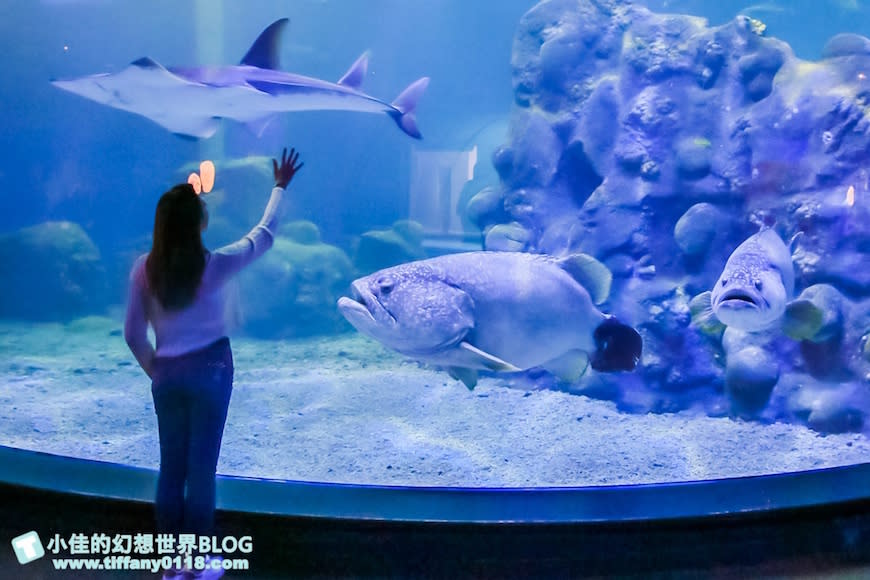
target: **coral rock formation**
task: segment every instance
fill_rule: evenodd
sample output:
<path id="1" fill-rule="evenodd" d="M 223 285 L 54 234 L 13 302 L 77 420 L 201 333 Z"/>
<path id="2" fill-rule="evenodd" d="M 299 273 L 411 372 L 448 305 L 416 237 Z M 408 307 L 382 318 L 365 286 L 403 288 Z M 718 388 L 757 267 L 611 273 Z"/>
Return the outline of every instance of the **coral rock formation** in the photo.
<path id="1" fill-rule="evenodd" d="M 870 394 L 851 386 L 870 382 L 866 353 L 870 240 L 870 40 L 856 35 L 839 35 L 830 40 L 819 63 L 799 60 L 785 42 L 766 36 L 764 23 L 742 15 L 717 28 L 694 16 L 657 14 L 622 0 L 542 0 L 522 18 L 515 39 L 512 59 L 516 108 L 508 141 L 492 156 L 501 187 L 483 191 L 468 204 L 489 248 L 557 254 L 589 252 L 614 271 L 612 309 L 640 329 L 646 341 L 641 386 L 648 395 L 627 394 L 627 388 L 603 390 L 619 400 L 644 400 L 646 409 L 677 409 L 702 404 L 711 411 L 724 408 L 725 391 L 744 393 L 745 377 L 762 372 L 756 363 L 775 355 L 780 367 L 761 383 L 793 384 L 793 373 L 817 373 L 812 358 L 832 356 L 843 367 L 833 386 L 852 394 L 828 397 L 825 410 L 809 410 L 817 418 L 809 424 L 834 426 L 836 430 L 858 428 L 870 402 Z M 687 313 L 691 297 L 711 287 L 731 251 L 763 222 L 772 224 L 786 242 L 799 233 L 793 249 L 798 292 L 820 282 L 836 289 L 841 327 L 835 348 L 796 344 L 783 336 L 769 336 L 767 350 L 728 364 L 721 344 L 693 326 Z M 806 420 L 807 412 L 787 403 L 776 387 L 765 410 L 766 395 L 730 403 L 770 417 Z"/>

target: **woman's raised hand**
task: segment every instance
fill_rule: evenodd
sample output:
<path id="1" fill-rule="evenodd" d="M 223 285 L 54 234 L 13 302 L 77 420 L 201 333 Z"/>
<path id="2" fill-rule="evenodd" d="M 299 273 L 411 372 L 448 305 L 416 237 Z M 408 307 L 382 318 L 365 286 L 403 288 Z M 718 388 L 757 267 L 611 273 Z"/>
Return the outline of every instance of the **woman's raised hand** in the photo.
<path id="1" fill-rule="evenodd" d="M 299 153 L 292 147 L 288 156 L 286 146 L 283 150 L 280 164 L 273 157 L 273 167 L 276 187 L 286 188 L 298 170 L 302 168 L 304 163 L 297 163 L 299 158 Z"/>

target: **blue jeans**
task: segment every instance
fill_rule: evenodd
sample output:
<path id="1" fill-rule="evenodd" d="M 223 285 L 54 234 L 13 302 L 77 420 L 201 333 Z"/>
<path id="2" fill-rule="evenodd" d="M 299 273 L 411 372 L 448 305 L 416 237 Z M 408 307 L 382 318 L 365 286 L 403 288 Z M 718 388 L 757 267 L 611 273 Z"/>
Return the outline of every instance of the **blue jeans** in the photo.
<path id="1" fill-rule="evenodd" d="M 152 394 L 158 421 L 160 448 L 160 463 L 155 508 L 158 531 L 170 533 L 188 533 L 212 535 L 214 524 L 216 467 L 232 389 L 233 363 L 229 340 L 223 338 L 205 348 L 177 357 L 160 357 L 156 358 L 152 386 Z"/>

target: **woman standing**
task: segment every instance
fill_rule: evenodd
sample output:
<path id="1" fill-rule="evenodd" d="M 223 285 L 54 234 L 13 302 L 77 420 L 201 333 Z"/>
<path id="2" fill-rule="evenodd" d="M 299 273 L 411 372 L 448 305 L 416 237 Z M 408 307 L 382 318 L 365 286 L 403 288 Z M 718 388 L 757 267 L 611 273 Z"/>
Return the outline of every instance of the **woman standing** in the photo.
<path id="1" fill-rule="evenodd" d="M 125 325 L 126 342 L 140 365 L 152 381 L 152 394 L 157 415 L 160 445 L 160 467 L 155 505 L 157 527 L 160 532 L 212 535 L 214 523 L 216 467 L 232 389 L 233 361 L 224 317 L 226 282 L 270 248 L 283 210 L 282 200 L 287 186 L 302 166 L 294 149 L 288 155 L 285 147 L 280 163 L 273 159 L 275 184 L 261 220 L 248 234 L 236 242 L 209 253 L 202 244 L 201 233 L 207 226 L 208 216 L 205 204 L 189 184 L 177 185 L 164 194 L 157 203 L 151 251 L 137 260 L 130 275 L 130 290 Z M 147 337 L 147 326 L 151 324 L 157 343 L 153 347 Z"/>

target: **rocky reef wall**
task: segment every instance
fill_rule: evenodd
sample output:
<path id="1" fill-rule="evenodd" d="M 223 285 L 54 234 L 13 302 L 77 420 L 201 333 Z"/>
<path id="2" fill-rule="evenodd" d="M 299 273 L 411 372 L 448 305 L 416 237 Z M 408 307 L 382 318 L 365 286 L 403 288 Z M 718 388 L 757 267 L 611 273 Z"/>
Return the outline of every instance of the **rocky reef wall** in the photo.
<path id="1" fill-rule="evenodd" d="M 522 17 L 515 39 L 512 59 L 515 106 L 509 141 L 492 156 L 500 186 L 481 191 L 468 202 L 467 215 L 484 233 L 486 249 L 555 254 L 588 253 L 605 263 L 615 276 L 608 309 L 641 330 L 646 350 L 637 373 L 612 377 L 589 372 L 575 391 L 618 401 L 624 408 L 639 411 L 674 411 L 697 407 L 710 414 L 805 422 L 822 432 L 860 430 L 870 406 L 870 363 L 867 334 L 870 329 L 870 82 L 870 40 L 856 35 L 838 35 L 830 40 L 819 63 L 799 60 L 785 42 L 767 36 L 763 22 L 741 15 L 718 28 L 690 15 L 659 14 L 622 0 L 543 0 Z M 691 299 L 713 286 L 732 250 L 766 223 L 792 248 L 797 296 L 804 292 L 825 314 L 827 330 L 797 341 L 776 330 L 745 335 L 693 324 Z"/>

